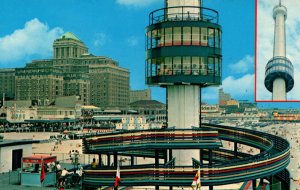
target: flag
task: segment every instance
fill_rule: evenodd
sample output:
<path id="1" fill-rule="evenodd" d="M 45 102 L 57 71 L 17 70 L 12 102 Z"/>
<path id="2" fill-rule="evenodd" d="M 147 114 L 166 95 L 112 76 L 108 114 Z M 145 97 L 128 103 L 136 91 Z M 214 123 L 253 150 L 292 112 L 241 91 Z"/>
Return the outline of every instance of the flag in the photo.
<path id="1" fill-rule="evenodd" d="M 41 169 L 40 182 L 42 183 L 44 180 L 46 176 L 45 167 L 43 161 L 41 165 Z"/>
<path id="2" fill-rule="evenodd" d="M 119 162 L 117 165 L 117 169 L 115 181 L 114 186 L 116 189 L 119 185 L 120 180 L 121 181 L 120 175 L 120 171 Z"/>
<path id="3" fill-rule="evenodd" d="M 200 190 L 201 185 L 200 178 L 200 167 L 199 167 L 197 172 L 195 176 L 191 185 L 193 189 L 198 190 Z"/>

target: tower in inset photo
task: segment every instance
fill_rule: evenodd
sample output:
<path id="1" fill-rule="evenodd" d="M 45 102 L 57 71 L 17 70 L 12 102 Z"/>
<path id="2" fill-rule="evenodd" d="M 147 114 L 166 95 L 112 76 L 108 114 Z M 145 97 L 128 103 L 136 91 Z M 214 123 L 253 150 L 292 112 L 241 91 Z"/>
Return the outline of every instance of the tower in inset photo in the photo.
<path id="1" fill-rule="evenodd" d="M 293 66 L 290 60 L 286 56 L 286 45 L 285 22 L 287 18 L 287 8 L 283 5 L 282 5 L 280 0 L 279 4 L 274 7 L 273 12 L 273 16 L 275 23 L 274 38 L 274 42 L 273 57 L 268 62 L 265 69 L 265 86 L 268 90 L 268 91 L 272 92 L 272 101 L 283 101 L 287 100 L 286 94 L 293 88 L 294 84 L 294 80 L 293 75 L 294 71 Z"/>

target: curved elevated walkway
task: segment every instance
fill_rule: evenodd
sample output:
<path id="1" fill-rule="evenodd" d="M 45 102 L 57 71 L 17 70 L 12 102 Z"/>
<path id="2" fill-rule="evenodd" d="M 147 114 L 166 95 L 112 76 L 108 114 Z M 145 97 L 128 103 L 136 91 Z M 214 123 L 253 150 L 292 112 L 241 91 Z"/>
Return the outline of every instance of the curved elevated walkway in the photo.
<path id="1" fill-rule="evenodd" d="M 121 167 L 121 186 L 190 186 L 199 164 L 201 168 L 201 185 L 208 186 L 222 185 L 247 181 L 257 179 L 267 178 L 274 176 L 281 181 L 282 185 L 285 189 L 289 189 L 289 173 L 285 169 L 289 163 L 290 159 L 290 148 L 289 144 L 286 140 L 276 136 L 261 132 L 245 129 L 214 125 L 204 125 L 200 128 L 196 128 L 188 130 L 178 129 L 167 129 L 155 130 L 118 132 L 90 137 L 83 140 L 84 148 L 85 153 L 101 154 L 108 153 L 116 155 L 130 155 L 130 151 L 141 154 L 148 152 L 143 156 L 152 155 L 157 158 L 166 158 L 167 150 L 176 149 L 200 149 L 203 160 L 211 160 L 210 164 L 204 164 L 202 160 L 197 162 L 194 160 L 193 166 L 187 166 L 161 165 L 157 162 L 150 165 L 134 165 Z M 116 167 L 107 167 L 103 166 L 95 170 L 85 170 L 85 174 L 83 180 L 83 187 L 113 186 L 114 180 L 116 173 Z M 260 153 L 254 155 L 238 152 L 236 148 L 233 150 L 220 149 L 222 145 L 221 140 L 225 140 L 234 143 L 235 147 L 237 143 L 249 146 L 260 150 Z"/>

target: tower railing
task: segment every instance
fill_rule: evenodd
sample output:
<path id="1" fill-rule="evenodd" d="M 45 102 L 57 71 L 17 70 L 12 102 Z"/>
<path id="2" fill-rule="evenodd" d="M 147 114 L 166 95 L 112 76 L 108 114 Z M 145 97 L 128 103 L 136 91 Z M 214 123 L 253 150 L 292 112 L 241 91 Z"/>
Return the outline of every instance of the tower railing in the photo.
<path id="1" fill-rule="evenodd" d="M 154 11 L 149 14 L 149 25 L 150 25 L 162 22 L 171 21 L 200 21 L 209 22 L 213 23 L 218 24 L 219 20 L 218 12 L 212 9 L 202 7 L 192 6 L 178 6 L 174 7 L 171 7 L 159 9 Z"/>

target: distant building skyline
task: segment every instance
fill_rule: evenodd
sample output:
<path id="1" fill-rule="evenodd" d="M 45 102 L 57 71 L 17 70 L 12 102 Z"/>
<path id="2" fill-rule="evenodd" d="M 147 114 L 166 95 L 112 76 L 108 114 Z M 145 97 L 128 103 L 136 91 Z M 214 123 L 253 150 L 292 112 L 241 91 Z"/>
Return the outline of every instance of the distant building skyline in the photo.
<path id="1" fill-rule="evenodd" d="M 9 98 L 17 100 L 28 100 L 37 101 L 39 105 L 50 105 L 57 97 L 77 95 L 84 105 L 90 104 L 101 107 L 123 107 L 129 105 L 129 73 L 128 69 L 119 67 L 118 62 L 107 57 L 101 56 L 96 56 L 89 53 L 86 46 L 77 36 L 70 32 L 67 32 L 53 42 L 53 59 L 34 60 L 23 68 L 18 68 L 9 70 L 5 69 L 0 69 L 0 79 L 2 82 L 0 85 L 0 92 L 7 94 Z"/>

